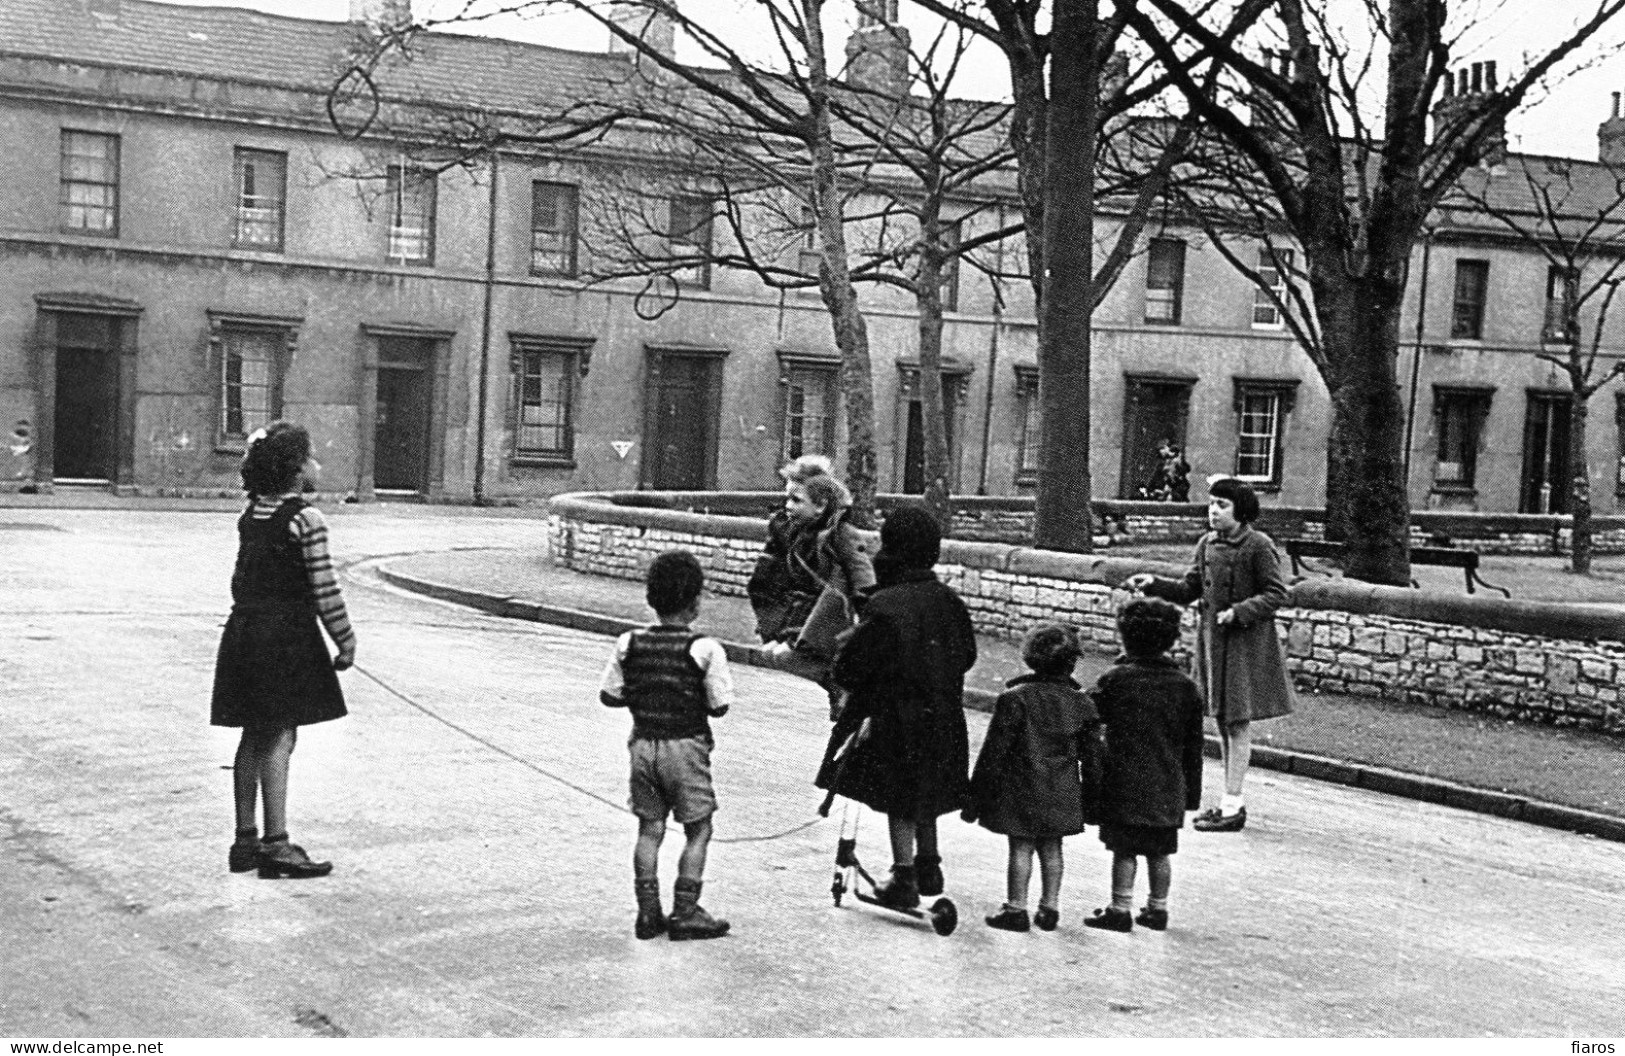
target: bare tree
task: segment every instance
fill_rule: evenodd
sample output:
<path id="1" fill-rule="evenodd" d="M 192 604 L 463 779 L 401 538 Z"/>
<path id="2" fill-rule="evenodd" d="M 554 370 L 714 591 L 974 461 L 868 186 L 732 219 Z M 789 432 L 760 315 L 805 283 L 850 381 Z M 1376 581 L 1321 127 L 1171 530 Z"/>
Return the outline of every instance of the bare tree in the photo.
<path id="1" fill-rule="evenodd" d="M 1549 263 L 1550 292 L 1541 335 L 1544 348 L 1536 357 L 1562 370 L 1570 385 L 1567 461 L 1573 475 L 1569 481 L 1572 525 L 1571 570 L 1588 574 L 1592 555 L 1591 500 L 1587 452 L 1589 402 L 1593 396 L 1625 372 L 1625 358 L 1617 357 L 1599 373 L 1598 362 L 1609 314 L 1625 273 L 1625 174 L 1610 165 L 1576 165 L 1539 158 L 1507 158 L 1502 171 L 1480 169 L 1465 174 L 1459 186 L 1445 199 L 1445 205 L 1462 204 L 1488 217 Z"/>
<path id="2" fill-rule="evenodd" d="M 1238 46 L 1180 0 L 1149 0 L 1130 17 L 1136 32 L 1154 51 L 1190 105 L 1251 167 L 1278 215 L 1279 228 L 1303 254 L 1300 267 L 1267 266 L 1268 278 L 1297 278 L 1293 299 L 1306 308 L 1319 337 L 1306 348 L 1332 395 L 1333 418 L 1327 463 L 1327 532 L 1348 542 L 1347 575 L 1364 580 L 1401 585 L 1409 583 L 1409 503 L 1403 471 L 1403 410 L 1396 377 L 1399 319 L 1412 251 L 1430 212 L 1464 173 L 1495 148 L 1506 118 L 1557 65 L 1593 39 L 1625 8 L 1625 0 L 1599 0 L 1561 43 L 1531 60 L 1503 89 L 1492 82 L 1456 99 L 1428 136 L 1428 118 L 1451 71 L 1453 37 L 1444 0 L 1365 0 L 1363 25 L 1351 29 L 1334 25 L 1325 6 L 1296 0 L 1272 0 L 1264 33 Z M 1217 98 L 1201 82 L 1181 72 L 1190 47 L 1204 48 L 1233 72 Z M 1278 250 L 1269 249 L 1265 265 L 1282 264 Z M 1262 119 L 1247 123 L 1240 112 L 1249 108 Z"/>

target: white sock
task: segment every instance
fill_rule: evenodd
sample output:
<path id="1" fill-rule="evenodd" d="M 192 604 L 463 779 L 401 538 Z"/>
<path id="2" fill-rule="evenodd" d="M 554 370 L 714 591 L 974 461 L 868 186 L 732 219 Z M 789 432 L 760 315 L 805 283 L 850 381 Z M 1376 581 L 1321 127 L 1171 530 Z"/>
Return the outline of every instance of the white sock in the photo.
<path id="1" fill-rule="evenodd" d="M 1244 804 L 1242 796 L 1236 795 L 1224 794 L 1221 799 L 1220 808 L 1221 815 L 1230 816 L 1239 813 Z"/>

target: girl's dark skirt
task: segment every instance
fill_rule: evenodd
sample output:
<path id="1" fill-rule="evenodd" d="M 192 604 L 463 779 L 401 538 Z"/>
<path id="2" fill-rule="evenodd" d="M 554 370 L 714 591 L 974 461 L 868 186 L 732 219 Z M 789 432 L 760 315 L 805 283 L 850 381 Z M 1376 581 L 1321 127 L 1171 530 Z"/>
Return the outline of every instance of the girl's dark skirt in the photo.
<path id="1" fill-rule="evenodd" d="M 1178 848 L 1178 828 L 1172 827 L 1102 823 L 1099 827 L 1099 837 L 1102 843 L 1115 854 L 1154 857 L 1175 854 Z"/>
<path id="2" fill-rule="evenodd" d="M 344 698 L 315 613 L 308 604 L 235 606 L 226 625 L 218 651 L 211 708 L 211 725 L 229 727 L 286 728 L 334 720 L 347 714 Z"/>

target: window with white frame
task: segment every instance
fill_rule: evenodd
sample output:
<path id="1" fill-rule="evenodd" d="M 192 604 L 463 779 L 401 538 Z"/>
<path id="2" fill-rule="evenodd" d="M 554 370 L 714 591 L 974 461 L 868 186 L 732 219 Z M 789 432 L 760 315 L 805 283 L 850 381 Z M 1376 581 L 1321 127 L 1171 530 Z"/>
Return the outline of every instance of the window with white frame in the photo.
<path id="1" fill-rule="evenodd" d="M 1289 248 L 1262 246 L 1258 252 L 1257 272 L 1262 284 L 1255 288 L 1252 322 L 1253 329 L 1282 329 L 1286 323 L 1281 307 L 1286 301 L 1288 291 L 1287 275 L 1292 266 L 1294 251 Z"/>
<path id="2" fill-rule="evenodd" d="M 215 315 L 211 313 L 210 341 L 219 370 L 218 446 L 231 450 L 239 448 L 249 435 L 281 417 L 284 374 L 297 332 L 293 320 L 281 325 L 273 320 Z"/>
<path id="3" fill-rule="evenodd" d="M 437 178 L 431 171 L 396 165 L 388 168 L 386 193 L 388 198 L 389 222 L 388 259 L 395 263 L 430 266 L 434 261 Z"/>
<path id="4" fill-rule="evenodd" d="M 1016 481 L 1026 483 L 1037 480 L 1040 463 L 1041 419 L 1039 396 L 1039 379 L 1037 369 L 1028 367 L 1016 367 L 1017 418 Z"/>
<path id="5" fill-rule="evenodd" d="M 570 464 L 574 458 L 574 425 L 576 418 L 577 380 L 584 371 L 587 349 L 583 344 L 516 335 L 512 340 L 511 363 L 514 385 L 513 413 L 514 461 L 519 462 Z"/>
<path id="6" fill-rule="evenodd" d="M 781 378 L 783 393 L 783 432 L 781 454 L 786 461 L 808 454 L 834 455 L 835 444 L 838 368 L 836 364 L 791 360 L 783 363 Z"/>
<path id="7" fill-rule="evenodd" d="M 235 150 L 234 176 L 236 205 L 233 241 L 237 247 L 262 250 L 279 251 L 283 248 L 287 156 L 283 153 L 243 148 Z"/>
<path id="8" fill-rule="evenodd" d="M 701 289 L 709 289 L 713 231 L 713 200 L 705 196 L 684 194 L 671 197 L 669 204 L 668 247 L 673 259 L 689 262 L 672 275 L 679 283 Z"/>
<path id="9" fill-rule="evenodd" d="M 1235 406 L 1237 426 L 1237 448 L 1234 475 L 1265 490 L 1278 490 L 1282 479 L 1282 461 L 1285 427 L 1295 396 L 1297 381 L 1239 379 L 1235 380 Z"/>
<path id="10" fill-rule="evenodd" d="M 1487 260 L 1457 260 L 1454 286 L 1451 337 L 1475 340 L 1482 338 L 1488 285 L 1489 265 Z"/>
<path id="11" fill-rule="evenodd" d="M 120 140 L 117 135 L 70 130 L 61 131 L 60 182 L 61 225 L 63 231 L 114 237 L 118 236 Z"/>
<path id="12" fill-rule="evenodd" d="M 1543 343 L 1567 343 L 1577 336 L 1575 320 L 1571 318 L 1578 296 L 1579 274 L 1571 267 L 1549 266 L 1542 336 Z"/>
<path id="13" fill-rule="evenodd" d="M 535 180 L 532 185 L 531 270 L 533 274 L 573 277 L 577 272 L 579 201 L 579 188 L 575 185 Z"/>
<path id="14" fill-rule="evenodd" d="M 1181 321 L 1183 283 L 1186 244 L 1181 239 L 1155 238 L 1150 241 L 1147 255 L 1144 318 L 1146 323 L 1177 324 Z"/>

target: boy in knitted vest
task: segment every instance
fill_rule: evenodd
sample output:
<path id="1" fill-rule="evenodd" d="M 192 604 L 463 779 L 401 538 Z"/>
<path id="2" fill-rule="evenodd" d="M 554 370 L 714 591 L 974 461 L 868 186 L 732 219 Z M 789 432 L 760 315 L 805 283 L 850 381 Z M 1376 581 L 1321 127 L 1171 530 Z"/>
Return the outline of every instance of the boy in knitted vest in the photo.
<path id="1" fill-rule="evenodd" d="M 665 932 L 672 941 L 716 938 L 728 933 L 729 922 L 713 917 L 698 905 L 716 801 L 709 768 L 713 741 L 708 717 L 726 714 L 735 697 L 726 655 L 719 641 L 690 631 L 698 613 L 705 574 L 694 555 L 677 549 L 658 555 L 648 568 L 646 598 L 658 617 L 658 624 L 620 636 L 601 682 L 600 700 L 609 707 L 628 707 L 633 719 L 630 752 L 630 808 L 640 821 L 634 857 L 635 887 L 639 910 L 634 929 L 638 939 L 651 939 Z M 658 879 L 659 851 L 670 815 L 685 828 L 686 844 L 680 857 L 671 916 L 663 916 Z"/>

